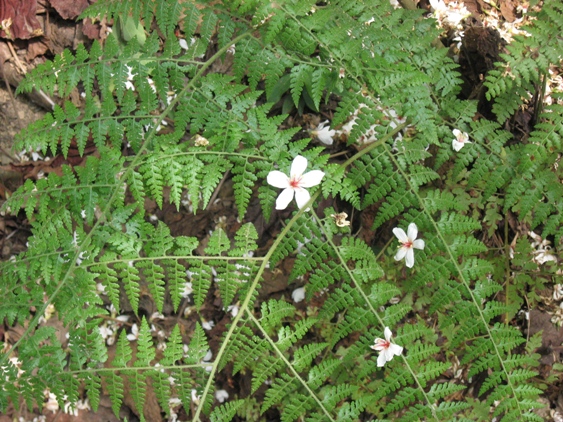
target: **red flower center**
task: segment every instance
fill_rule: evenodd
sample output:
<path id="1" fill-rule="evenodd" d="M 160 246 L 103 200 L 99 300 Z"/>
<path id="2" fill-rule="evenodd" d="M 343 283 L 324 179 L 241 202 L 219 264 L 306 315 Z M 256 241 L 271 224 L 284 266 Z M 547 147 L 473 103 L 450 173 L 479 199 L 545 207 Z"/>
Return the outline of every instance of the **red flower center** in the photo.
<path id="1" fill-rule="evenodd" d="M 295 188 L 293 189 L 298 188 L 301 180 L 301 178 L 291 178 L 289 182 L 290 187 Z"/>
<path id="2" fill-rule="evenodd" d="M 407 241 L 403 243 L 402 242 L 403 247 L 410 248 L 412 248 L 413 244 L 413 242 L 409 240 Z"/>

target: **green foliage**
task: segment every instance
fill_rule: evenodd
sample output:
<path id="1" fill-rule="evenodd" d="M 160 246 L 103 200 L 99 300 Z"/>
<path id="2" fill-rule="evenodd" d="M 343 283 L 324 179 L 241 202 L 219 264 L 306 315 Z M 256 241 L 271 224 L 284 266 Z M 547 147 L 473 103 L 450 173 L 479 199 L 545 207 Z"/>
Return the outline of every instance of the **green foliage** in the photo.
<path id="1" fill-rule="evenodd" d="M 84 390 L 95 410 L 106 391 L 116 416 L 128 394 L 142 420 L 150 388 L 166 414 L 178 399 L 191 420 L 259 420 L 271 412 L 282 420 L 343 421 L 365 418 L 396 420 L 535 420 L 541 391 L 534 348 L 511 319 L 528 300 L 537 303 L 542 286 L 559 281 L 556 262 L 562 234 L 563 190 L 559 163 L 563 122 L 559 97 L 539 113 L 529 138 L 516 141 L 503 124 L 545 80 L 550 65 L 559 63 L 563 9 L 557 1 L 547 1 L 528 30 L 534 37 L 517 37 L 485 82 L 499 123 L 476 117 L 476 102 L 458 99 L 462 79 L 446 50 L 431 47 L 439 34 L 434 22 L 417 10 L 394 9 L 387 0 L 181 2 L 173 0 L 97 0 L 82 17 L 114 19 L 114 32 L 105 40 L 62 53 L 29 73 L 18 89 L 23 93 L 35 88 L 59 95 L 66 101 L 18 135 L 17 148 L 67 156 L 74 141 L 81 156 L 91 144 L 97 150 L 79 166 L 63 166 L 61 173 L 25 183 L 4 204 L 3 212 L 24 213 L 32 228 L 27 251 L 0 266 L 0 315 L 7 325 L 25 327 L 19 341 L 1 355 L 0 410 L 19 405 L 21 393 L 27 406 L 41 405 L 46 387 L 63 403 L 76 403 Z M 336 103 L 332 129 L 355 121 L 347 140 L 347 159 L 317 146 L 278 109 L 285 94 L 299 110 Z M 274 209 L 277 190 L 265 183 L 270 170 L 288 171 L 297 154 L 308 158 L 309 167 L 326 172 L 320 187 L 310 190 L 315 202 L 310 209 L 287 214 Z M 197 237 L 178 236 L 167 223 L 144 214 L 151 200 L 160 210 L 175 209 L 189 226 L 197 214 L 214 206 L 225 186 L 232 189 L 237 216 L 229 227 L 219 224 Z M 415 250 L 415 266 L 409 269 L 392 258 L 398 245 L 391 229 L 416 223 L 425 250 Z M 213 397 L 221 372 L 250 379 L 250 387 L 221 405 Z M 261 288 L 281 274 L 305 287 L 305 302 L 293 304 L 286 289 L 273 299 Z M 383 338 L 387 326 L 404 351 L 380 368 L 372 346 L 375 338 Z M 508 230 L 513 220 L 554 243 L 546 263 L 538 262 L 538 245 Z M 204 330 L 209 302 L 226 313 L 215 340 Z M 52 311 L 70 332 L 65 342 L 39 319 Z M 454 127 L 467 132 L 472 142 L 456 153 L 451 148 Z M 349 210 L 352 227 L 337 227 L 333 208 Z M 171 322 L 164 342 L 159 333 L 159 313 Z M 116 320 L 111 341 L 102 336 L 101 325 Z M 76 89 L 84 94 L 80 107 L 67 100 Z M 124 328 L 122 314 L 137 323 Z M 469 390 L 469 376 L 481 382 Z M 365 141 L 370 130 L 376 140 Z M 493 247 L 492 237 L 504 247 Z"/>

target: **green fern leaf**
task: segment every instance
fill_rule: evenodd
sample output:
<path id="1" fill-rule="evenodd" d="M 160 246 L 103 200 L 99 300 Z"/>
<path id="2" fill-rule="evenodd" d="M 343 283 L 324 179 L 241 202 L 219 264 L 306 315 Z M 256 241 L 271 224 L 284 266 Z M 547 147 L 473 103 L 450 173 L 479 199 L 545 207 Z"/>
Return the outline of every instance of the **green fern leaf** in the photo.
<path id="1" fill-rule="evenodd" d="M 228 402 L 214 409 L 210 416 L 210 420 L 213 422 L 227 422 L 231 421 L 240 407 L 244 404 L 244 400 L 233 400 L 235 401 Z"/>
<path id="2" fill-rule="evenodd" d="M 295 107 L 298 107 L 301 95 L 305 86 L 311 78 L 311 74 L 313 69 L 308 65 L 302 64 L 296 66 L 292 68 L 290 75 L 290 89 L 292 97 Z"/>

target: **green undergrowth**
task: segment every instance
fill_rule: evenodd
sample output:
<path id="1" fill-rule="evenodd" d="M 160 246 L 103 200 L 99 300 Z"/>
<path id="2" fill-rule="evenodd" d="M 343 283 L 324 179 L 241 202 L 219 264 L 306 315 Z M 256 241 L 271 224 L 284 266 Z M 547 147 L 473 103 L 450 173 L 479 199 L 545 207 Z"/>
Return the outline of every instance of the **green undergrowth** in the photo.
<path id="1" fill-rule="evenodd" d="M 314 2 L 307 0 L 203 2 L 97 0 L 81 16 L 112 21 L 114 30 L 105 40 L 65 52 L 38 67 L 21 83 L 20 92 L 39 88 L 68 100 L 20 134 L 16 148 L 66 155 L 71 147 L 83 154 L 90 143 L 96 149 L 83 163 L 36 181 L 29 180 L 3 204 L 4 213 L 24 213 L 32 227 L 27 251 L 0 266 L 0 314 L 6 325 L 23 327 L 21 336 L 2 350 L 0 408 L 42 407 L 46 388 L 56 396 L 61 407 L 87 397 L 94 411 L 107 392 L 117 416 L 127 393 L 142 421 L 148 395 L 156 396 L 164 420 L 179 412 L 191 420 L 276 420 L 288 421 L 423 420 L 543 420 L 535 411 L 547 382 L 539 377 L 539 337 L 527 337 L 521 311 L 537 305 L 540 289 L 560 279 L 556 266 L 563 229 L 563 188 L 559 163 L 563 125 L 559 93 L 552 93 L 553 103 L 540 109 L 531 133 L 517 139 L 508 129 L 515 113 L 529 105 L 554 65 L 560 65 L 563 8 L 557 0 L 546 1 L 527 31 L 534 36 L 517 36 L 484 82 L 497 120 L 487 120 L 477 113 L 477 101 L 460 99 L 462 79 L 446 48 L 433 48 L 441 30 L 420 10 L 393 9 L 388 0 Z M 165 222 L 151 220 L 144 209 L 147 200 L 182 208 L 187 200 L 194 214 L 204 212 L 226 178 L 232 182 L 238 219 L 235 228 L 217 228 L 205 239 L 173 235 Z M 321 185 L 311 188 L 310 210 L 290 204 L 287 212 L 274 209 L 279 190 L 265 183 L 269 173 L 277 169 L 287 174 L 295 156 L 307 157 L 309 168 L 325 172 Z M 287 113 L 333 111 L 330 127 L 341 130 L 356 115 L 352 130 L 329 147 L 289 124 Z M 289 291 L 304 285 L 305 301 L 297 304 L 287 296 L 261 296 L 265 274 L 279 274 L 282 263 L 291 263 Z M 391 229 L 415 223 L 426 247 L 416 250 L 413 268 L 393 259 L 399 245 Z M 214 293 L 230 319 L 209 359 L 210 340 L 201 309 Z M 136 338 L 125 327 L 117 333 L 111 355 L 99 327 L 125 309 L 138 321 Z M 392 341 L 405 349 L 382 367 L 377 366 L 378 353 L 370 348 L 387 326 L 393 333 Z M 266 222 L 284 217 L 279 233 L 264 247 L 249 207 L 258 207 Z M 159 340 L 141 304 L 148 296 L 162 317 L 176 321 Z M 234 377 L 250 379 L 248 389 L 235 390 L 222 405 L 215 396 L 219 380 Z M 552 242 L 551 260 L 540 264 L 529 230 Z M 69 335 L 64 339 L 39 319 L 53 309 Z M 468 134 L 470 142 L 457 152 L 452 147 L 454 128 Z M 353 217 L 352 226 L 337 225 L 334 216 L 343 210 Z M 80 106 L 69 101 L 71 92 L 84 93 Z M 369 143 L 361 143 L 370 129 L 375 134 Z"/>

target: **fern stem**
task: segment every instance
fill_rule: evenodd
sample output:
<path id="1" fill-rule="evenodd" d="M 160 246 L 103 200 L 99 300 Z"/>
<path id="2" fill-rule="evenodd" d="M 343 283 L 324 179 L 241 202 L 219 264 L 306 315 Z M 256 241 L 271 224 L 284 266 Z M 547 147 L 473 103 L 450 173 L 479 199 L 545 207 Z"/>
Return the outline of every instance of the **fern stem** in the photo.
<path id="1" fill-rule="evenodd" d="M 318 216 L 314 212 L 314 217 L 316 220 L 319 227 L 325 236 L 327 241 L 335 252 L 342 266 L 345 268 L 348 275 L 353 282 L 356 289 L 360 294 L 366 303 L 368 307 L 378 321 L 381 327 L 385 329 L 385 324 L 371 303 L 369 299 L 355 278 L 346 261 L 342 256 L 338 247 L 334 243 L 324 228 Z M 427 405 L 436 421 L 440 422 L 435 410 L 435 408 L 419 381 L 417 376 L 404 355 L 400 355 L 403 361 L 425 399 L 427 403 Z"/>
<path id="2" fill-rule="evenodd" d="M 68 374 L 83 374 L 92 373 L 96 374 L 118 372 L 125 370 L 129 372 L 138 371 L 148 371 L 155 370 L 155 366 L 144 366 L 140 367 L 130 367 L 125 369 L 121 367 L 117 367 L 95 368 L 89 368 L 77 370 L 67 371 Z M 178 370 L 183 369 L 196 369 L 205 368 L 209 366 L 209 362 L 205 362 L 200 364 L 178 365 L 172 365 L 168 366 L 164 365 L 158 366 L 157 370 L 164 369 Z"/>
<path id="3" fill-rule="evenodd" d="M 253 321 L 256 326 L 262 333 L 265 339 L 269 342 L 272 347 L 276 352 L 280 358 L 285 364 L 289 369 L 295 378 L 297 378 L 310 395 L 317 403 L 322 410 L 324 414 L 328 417 L 330 421 L 335 421 L 332 417 L 328 411 L 324 406 L 322 402 L 315 393 L 308 385 L 305 381 L 297 372 L 290 363 L 279 348 L 277 347 L 275 343 L 263 328 L 260 323 L 248 309 L 245 310 L 251 320 Z"/>
<path id="4" fill-rule="evenodd" d="M 215 374 L 218 369 L 219 363 L 223 355 L 238 324 L 247 310 L 253 297 L 253 294 L 257 287 L 261 279 L 263 273 L 272 256 L 280 244 L 284 239 L 297 220 L 304 214 L 306 209 L 313 203 L 320 194 L 320 189 L 312 196 L 308 203 L 295 213 L 295 214 L 278 236 L 263 259 L 262 263 L 258 270 L 254 279 L 248 289 L 247 295 L 239 308 L 239 312 L 232 322 L 228 331 L 223 339 L 221 346 L 217 354 L 208 378 L 207 382 L 201 395 L 201 400 L 193 419 L 195 421 L 200 421 L 199 417 L 203 409 L 203 404 L 205 403 L 205 399 L 211 388 Z"/>
<path id="5" fill-rule="evenodd" d="M 504 244 L 505 268 L 505 305 L 508 307 L 510 300 L 509 289 L 511 285 L 510 266 L 510 245 L 508 239 L 508 214 L 504 221 Z M 504 323 L 507 324 L 509 323 L 509 315 L 507 311 L 504 315 Z"/>
<path id="6" fill-rule="evenodd" d="M 240 257 L 218 256 L 205 256 L 183 255 L 179 255 L 177 256 L 164 256 L 150 257 L 128 258 L 104 261 L 103 260 L 103 264 L 109 264 L 150 261 L 169 260 L 180 260 L 180 259 L 205 261 L 207 260 L 232 261 L 255 261 L 260 262 L 265 259 L 262 257 Z M 81 266 L 87 268 L 94 266 L 99 265 L 99 262 L 95 262 L 90 264 Z"/>
<path id="7" fill-rule="evenodd" d="M 390 237 L 389 241 L 386 242 L 386 243 L 381 250 L 376 256 L 376 262 L 380 258 L 391 243 L 393 242 L 394 238 L 392 237 Z"/>
<path id="8" fill-rule="evenodd" d="M 450 260 L 463 284 L 470 296 L 472 301 L 476 308 L 482 323 L 493 346 L 496 355 L 499 361 L 506 378 L 506 381 L 512 392 L 513 397 L 516 399 L 517 407 L 520 414 L 522 414 L 522 410 L 513 384 L 510 378 L 509 374 L 498 347 L 492 335 L 492 333 L 477 299 L 472 291 L 468 282 L 465 278 L 457 260 L 454 256 L 446 240 L 442 234 L 431 213 L 424 207 L 424 203 L 417 190 L 413 188 L 409 179 L 397 161 L 394 155 L 384 146 L 388 155 L 408 185 L 410 190 L 417 199 L 421 208 L 433 226 L 436 233 L 440 239 L 446 250 Z"/>

